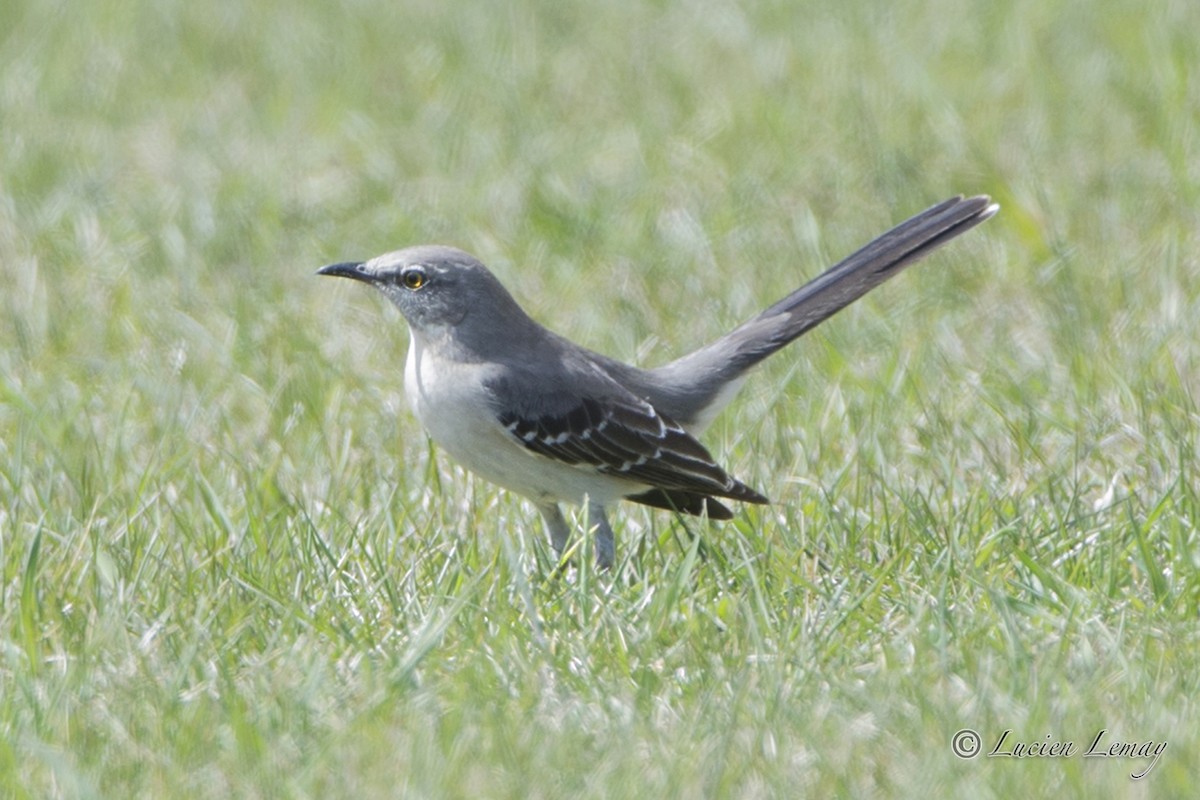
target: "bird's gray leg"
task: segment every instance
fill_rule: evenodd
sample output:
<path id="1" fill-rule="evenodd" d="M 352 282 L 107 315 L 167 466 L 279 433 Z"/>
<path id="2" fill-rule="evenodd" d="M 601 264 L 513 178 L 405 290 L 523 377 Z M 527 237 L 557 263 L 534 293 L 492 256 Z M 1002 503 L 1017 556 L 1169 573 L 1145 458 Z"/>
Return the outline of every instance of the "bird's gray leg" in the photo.
<path id="1" fill-rule="evenodd" d="M 595 542 L 596 560 L 598 568 L 602 570 L 611 569 L 614 559 L 614 533 L 608 521 L 602 505 L 588 501 L 588 522 L 595 530 Z"/>
<path id="2" fill-rule="evenodd" d="M 549 503 L 538 506 L 546 527 L 550 535 L 552 544 L 557 556 L 561 558 L 566 549 L 570 533 L 569 528 L 557 504 Z"/>

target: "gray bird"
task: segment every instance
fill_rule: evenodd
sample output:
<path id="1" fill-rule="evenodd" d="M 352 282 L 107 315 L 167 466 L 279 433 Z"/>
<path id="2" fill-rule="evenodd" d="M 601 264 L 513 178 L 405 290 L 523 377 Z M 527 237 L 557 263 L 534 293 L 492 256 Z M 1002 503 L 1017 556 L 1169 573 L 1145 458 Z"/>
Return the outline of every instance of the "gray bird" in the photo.
<path id="1" fill-rule="evenodd" d="M 731 519 L 732 511 L 715 498 L 762 504 L 767 497 L 727 474 L 696 437 L 732 399 L 753 366 L 918 259 L 993 216 L 999 208 L 986 196 L 948 199 L 907 220 L 726 335 L 666 365 L 647 370 L 622 363 L 568 341 L 532 320 L 490 271 L 474 257 L 456 248 L 426 245 L 401 249 L 364 262 L 335 263 L 317 272 L 372 284 L 395 304 L 409 324 L 410 342 L 405 371 L 405 391 L 415 414 L 434 441 L 473 473 L 534 501 L 561 557 L 571 534 L 558 504 L 587 504 L 599 567 L 610 568 L 614 557 L 613 532 L 604 510 L 620 499 L 716 519 Z"/>

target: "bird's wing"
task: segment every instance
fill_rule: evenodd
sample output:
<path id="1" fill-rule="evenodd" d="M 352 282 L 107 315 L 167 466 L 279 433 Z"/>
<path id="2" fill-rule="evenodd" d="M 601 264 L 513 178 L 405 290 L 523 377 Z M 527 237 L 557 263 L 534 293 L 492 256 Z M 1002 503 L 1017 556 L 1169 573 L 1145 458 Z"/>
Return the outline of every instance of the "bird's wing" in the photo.
<path id="1" fill-rule="evenodd" d="M 620 477 L 658 489 L 688 494 L 713 495 L 754 503 L 768 503 L 767 498 L 729 475 L 714 460 L 705 447 L 682 428 L 648 403 L 614 384 L 601 396 L 558 398 L 551 406 L 552 410 L 516 411 L 517 404 L 498 402 L 494 408 L 498 421 L 515 441 L 530 451 L 575 467 Z M 495 386 L 491 389 L 503 393 L 507 386 Z"/>

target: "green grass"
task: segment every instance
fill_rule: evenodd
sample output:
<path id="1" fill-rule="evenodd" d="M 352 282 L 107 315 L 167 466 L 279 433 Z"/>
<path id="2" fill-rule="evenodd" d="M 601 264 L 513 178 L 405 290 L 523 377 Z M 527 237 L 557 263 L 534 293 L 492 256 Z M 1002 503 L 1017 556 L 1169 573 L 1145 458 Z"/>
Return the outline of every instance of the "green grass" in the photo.
<path id="1" fill-rule="evenodd" d="M 1200 14 L 1192 1 L 835 3 L 508 3 L 449 10 L 446 3 L 100 3 L 5 3 L 0 55 L 0 785 L 3 797 L 844 797 L 1191 796 L 1200 767 L 1200 476 L 1197 472 L 1200 317 Z M 616 515 L 621 566 L 613 577 L 581 569 L 558 580 L 535 511 L 467 475 L 430 446 L 402 400 L 403 325 L 381 297 L 311 275 L 317 266 L 429 240 L 456 244 L 481 255 L 539 320 L 606 353 L 653 364 L 726 330 L 895 222 L 954 192 L 990 192 L 1004 205 L 1000 216 L 845 312 L 766 365 L 704 439 L 732 470 L 777 501 L 711 527 L 630 506 Z M 1024 739 L 1168 741 L 1168 749 L 1143 782 L 1129 779 L 1145 760 L 955 758 L 949 740 L 961 728 Z"/>

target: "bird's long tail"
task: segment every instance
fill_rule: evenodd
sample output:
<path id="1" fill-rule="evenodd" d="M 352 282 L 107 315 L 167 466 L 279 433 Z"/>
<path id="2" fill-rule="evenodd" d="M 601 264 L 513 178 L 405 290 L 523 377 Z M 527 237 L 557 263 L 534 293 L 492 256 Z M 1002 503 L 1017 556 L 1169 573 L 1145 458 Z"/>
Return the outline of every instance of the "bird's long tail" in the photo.
<path id="1" fill-rule="evenodd" d="M 675 407 L 679 419 L 700 429 L 729 399 L 745 371 L 932 251 L 992 217 L 1000 208 L 984 195 L 967 198 L 956 196 L 917 214 L 882 235 L 775 304 L 721 338 L 673 362 L 653 370 L 658 384 L 670 388 L 662 397 L 665 408 Z"/>
<path id="2" fill-rule="evenodd" d="M 959 196 L 945 201 L 911 218 L 882 235 L 724 337 L 737 345 L 737 358 L 742 369 L 748 368 L 814 327 L 902 270 L 939 247 L 985 221 L 999 210 L 987 195 L 965 198 Z"/>

